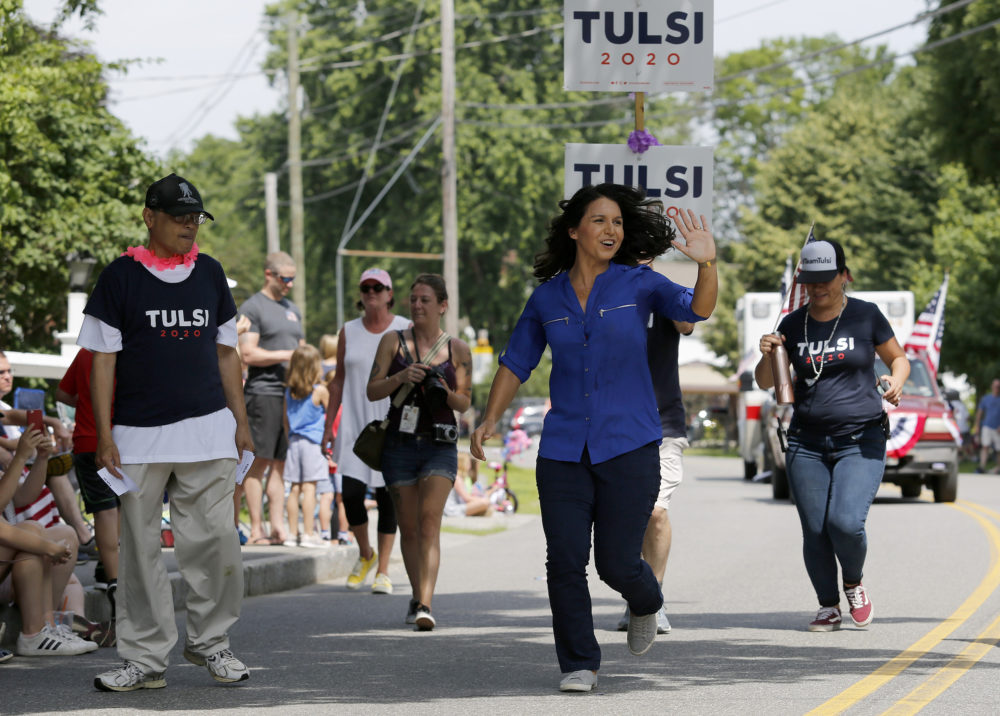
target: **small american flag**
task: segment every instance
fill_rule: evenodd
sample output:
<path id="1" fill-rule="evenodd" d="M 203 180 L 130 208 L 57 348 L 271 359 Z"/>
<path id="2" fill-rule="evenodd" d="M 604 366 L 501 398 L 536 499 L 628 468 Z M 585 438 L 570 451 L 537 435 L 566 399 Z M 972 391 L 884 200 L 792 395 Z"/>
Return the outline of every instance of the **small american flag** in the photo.
<path id="1" fill-rule="evenodd" d="M 787 294 L 784 293 L 785 279 L 783 278 L 782 310 L 779 319 L 808 303 L 808 295 L 804 286 L 797 281 L 801 268 L 800 263 L 796 268 L 794 275 L 791 279 Z M 814 224 L 810 228 L 804 245 L 816 241 L 813 230 Z"/>
<path id="2" fill-rule="evenodd" d="M 944 314 L 949 276 L 945 271 L 944 279 L 940 287 L 918 318 L 910 336 L 903 347 L 906 352 L 914 352 L 925 351 L 932 367 L 933 377 L 937 377 L 945 323 Z"/>

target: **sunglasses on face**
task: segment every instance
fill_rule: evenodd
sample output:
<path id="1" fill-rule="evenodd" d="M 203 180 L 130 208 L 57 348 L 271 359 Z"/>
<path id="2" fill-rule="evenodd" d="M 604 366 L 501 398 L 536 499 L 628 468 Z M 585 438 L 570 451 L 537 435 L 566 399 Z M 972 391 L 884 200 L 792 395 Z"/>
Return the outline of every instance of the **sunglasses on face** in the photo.
<path id="1" fill-rule="evenodd" d="M 290 277 L 282 276 L 274 272 L 271 272 L 272 275 L 279 279 L 285 284 L 291 284 L 295 279 L 294 275 Z"/>
<path id="2" fill-rule="evenodd" d="M 206 223 L 208 219 L 207 215 L 203 212 L 199 212 L 182 215 L 174 215 L 166 214 L 177 224 L 185 225 L 190 223 L 198 225 L 202 225 Z"/>
<path id="3" fill-rule="evenodd" d="M 366 294 L 371 292 L 380 293 L 384 291 L 387 287 L 381 284 L 367 284 L 360 287 L 361 292 Z"/>

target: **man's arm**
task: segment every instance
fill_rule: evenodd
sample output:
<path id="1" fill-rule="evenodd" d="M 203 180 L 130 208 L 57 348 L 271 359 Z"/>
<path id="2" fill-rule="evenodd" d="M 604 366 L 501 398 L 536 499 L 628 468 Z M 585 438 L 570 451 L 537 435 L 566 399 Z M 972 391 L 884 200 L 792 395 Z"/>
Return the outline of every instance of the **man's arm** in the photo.
<path id="1" fill-rule="evenodd" d="M 120 455 L 112 437 L 111 415 L 117 353 L 106 353 L 94 351 L 91 375 L 91 397 L 98 439 L 95 461 L 98 467 L 104 467 L 115 477 L 122 478 L 118 470 L 121 466 Z"/>
<path id="2" fill-rule="evenodd" d="M 240 355 L 236 348 L 216 343 L 218 363 L 223 390 L 228 407 L 233 414 L 237 424 L 235 439 L 238 456 L 241 460 L 244 451 L 254 452 L 254 447 L 249 428 L 242 385 L 242 369 Z"/>
<path id="3" fill-rule="evenodd" d="M 294 350 L 267 350 L 259 346 L 260 334 L 249 331 L 239 336 L 240 353 L 243 361 L 249 366 L 265 367 L 289 361 Z"/>

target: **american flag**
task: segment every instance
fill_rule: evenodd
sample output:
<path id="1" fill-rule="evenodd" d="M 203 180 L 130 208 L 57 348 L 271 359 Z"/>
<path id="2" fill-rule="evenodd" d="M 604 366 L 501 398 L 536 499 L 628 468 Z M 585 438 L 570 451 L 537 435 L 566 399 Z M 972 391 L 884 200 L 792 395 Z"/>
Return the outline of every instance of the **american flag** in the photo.
<path id="1" fill-rule="evenodd" d="M 782 310 L 779 317 L 779 320 L 789 313 L 808 303 L 808 295 L 804 286 L 798 283 L 797 279 L 801 270 L 801 266 L 797 265 L 794 275 L 791 279 L 787 294 L 784 291 L 787 279 L 783 277 L 782 290 Z M 810 228 L 804 245 L 816 241 L 813 230 L 814 224 Z M 786 265 L 786 275 L 787 277 L 790 260 Z"/>
<path id="2" fill-rule="evenodd" d="M 944 314 L 949 277 L 946 271 L 943 282 L 924 310 L 918 317 L 911 334 L 904 346 L 904 350 L 908 352 L 926 351 L 935 379 L 937 375 L 945 323 Z"/>

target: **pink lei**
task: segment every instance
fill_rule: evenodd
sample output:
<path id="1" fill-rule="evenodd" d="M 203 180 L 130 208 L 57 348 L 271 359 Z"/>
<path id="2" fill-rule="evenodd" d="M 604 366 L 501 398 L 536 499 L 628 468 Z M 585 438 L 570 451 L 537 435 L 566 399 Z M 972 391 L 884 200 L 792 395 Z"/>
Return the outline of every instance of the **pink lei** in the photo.
<path id="1" fill-rule="evenodd" d="M 181 265 L 190 266 L 195 262 L 199 252 L 198 244 L 194 243 L 190 251 L 184 255 L 176 254 L 168 258 L 159 258 L 145 246 L 139 246 L 131 247 L 122 253 L 122 257 L 127 255 L 146 266 L 160 271 L 169 270 Z"/>

